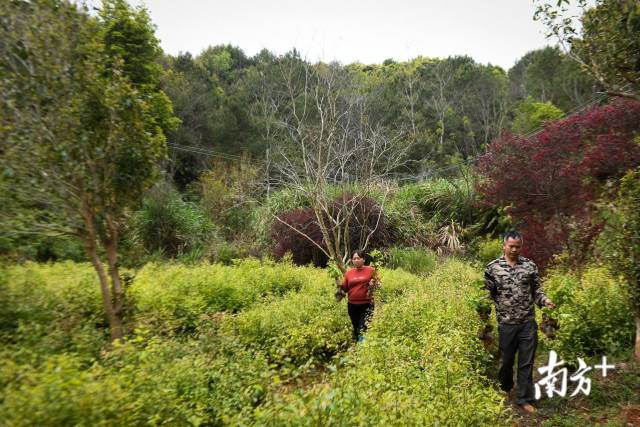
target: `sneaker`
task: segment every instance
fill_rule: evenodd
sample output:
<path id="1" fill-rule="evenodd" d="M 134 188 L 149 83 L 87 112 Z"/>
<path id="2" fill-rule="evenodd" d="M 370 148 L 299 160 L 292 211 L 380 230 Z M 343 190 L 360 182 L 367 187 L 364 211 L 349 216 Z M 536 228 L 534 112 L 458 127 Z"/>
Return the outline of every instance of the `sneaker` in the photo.
<path id="1" fill-rule="evenodd" d="M 361 343 L 364 342 L 365 339 L 364 336 L 360 335 L 360 337 L 359 335 L 356 341 L 357 343 Z"/>
<path id="2" fill-rule="evenodd" d="M 536 408 L 532 405 L 528 403 L 527 403 L 518 406 L 525 412 L 531 414 L 536 412 Z"/>

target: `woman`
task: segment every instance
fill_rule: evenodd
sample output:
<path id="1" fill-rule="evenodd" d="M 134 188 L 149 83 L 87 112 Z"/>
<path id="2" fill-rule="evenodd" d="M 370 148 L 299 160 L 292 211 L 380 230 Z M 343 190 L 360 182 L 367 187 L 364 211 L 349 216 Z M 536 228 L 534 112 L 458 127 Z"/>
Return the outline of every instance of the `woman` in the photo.
<path id="1" fill-rule="evenodd" d="M 377 284 L 375 268 L 364 265 L 365 261 L 365 253 L 362 251 L 355 251 L 352 256 L 351 262 L 353 267 L 344 274 L 341 289 L 348 294 L 348 313 L 352 323 L 354 340 L 360 343 L 363 339 L 362 333 L 366 331 L 367 323 L 373 313 L 374 303 L 370 290 Z"/>

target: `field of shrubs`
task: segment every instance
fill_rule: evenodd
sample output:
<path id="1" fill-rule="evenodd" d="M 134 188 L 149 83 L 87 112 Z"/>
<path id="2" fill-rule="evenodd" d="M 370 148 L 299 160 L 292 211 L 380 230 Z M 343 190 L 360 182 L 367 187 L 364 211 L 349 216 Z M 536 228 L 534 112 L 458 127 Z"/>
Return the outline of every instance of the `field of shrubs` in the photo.
<path id="1" fill-rule="evenodd" d="M 0 419 L 7 426 L 115 425 L 512 425 L 514 414 L 490 377 L 496 352 L 477 337 L 484 325 L 475 308 L 484 295 L 478 284 L 480 267 L 454 258 L 439 261 L 417 275 L 400 268 L 382 270 L 383 286 L 376 295 L 376 311 L 364 343 L 353 344 L 345 303 L 333 299 L 334 284 L 325 270 L 253 259 L 235 261 L 232 265 L 208 264 L 189 266 L 176 263 L 147 264 L 142 269 L 125 271 L 128 298 L 126 321 L 129 330 L 125 342 L 110 343 L 95 273 L 89 264 L 67 262 L 51 264 L 26 263 L 0 269 Z M 579 277 L 565 272 L 552 272 L 548 281 L 549 293 L 560 302 L 559 319 L 563 326 L 554 342 L 544 342 L 569 358 L 586 353 L 623 351 L 631 345 L 633 332 L 628 304 L 618 291 L 619 281 L 604 268 L 595 266 Z M 595 292 L 607 292 L 606 304 L 596 310 L 589 304 Z"/>

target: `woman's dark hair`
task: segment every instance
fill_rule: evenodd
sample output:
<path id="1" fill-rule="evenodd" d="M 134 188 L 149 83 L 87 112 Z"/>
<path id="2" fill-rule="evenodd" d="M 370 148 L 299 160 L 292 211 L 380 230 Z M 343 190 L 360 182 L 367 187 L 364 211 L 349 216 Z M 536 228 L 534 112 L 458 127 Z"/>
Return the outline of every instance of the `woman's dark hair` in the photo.
<path id="1" fill-rule="evenodd" d="M 352 252 L 352 254 L 351 258 L 353 258 L 354 255 L 359 255 L 357 256 L 364 259 L 364 263 L 365 265 L 369 265 L 370 261 L 370 257 L 369 256 L 365 251 L 361 250 L 356 250 Z"/>

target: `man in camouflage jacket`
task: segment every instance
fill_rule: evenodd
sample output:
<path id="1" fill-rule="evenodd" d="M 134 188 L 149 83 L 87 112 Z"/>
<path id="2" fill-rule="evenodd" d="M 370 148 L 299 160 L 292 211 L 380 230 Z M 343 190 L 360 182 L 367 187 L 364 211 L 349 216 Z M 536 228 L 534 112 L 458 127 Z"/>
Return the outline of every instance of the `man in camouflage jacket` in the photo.
<path id="1" fill-rule="evenodd" d="M 535 412 L 533 405 L 534 399 L 532 374 L 537 343 L 537 325 L 535 321 L 534 303 L 541 307 L 555 308 L 554 304 L 544 293 L 541 287 L 537 267 L 533 261 L 519 255 L 524 240 L 520 232 L 512 231 L 505 235 L 503 249 L 504 255 L 488 264 L 484 274 L 485 286 L 489 291 L 496 308 L 499 333 L 500 364 L 499 377 L 501 388 L 507 393 L 513 388 L 513 368 L 516 352 L 518 353 L 517 386 L 516 403 L 527 412 Z"/>

